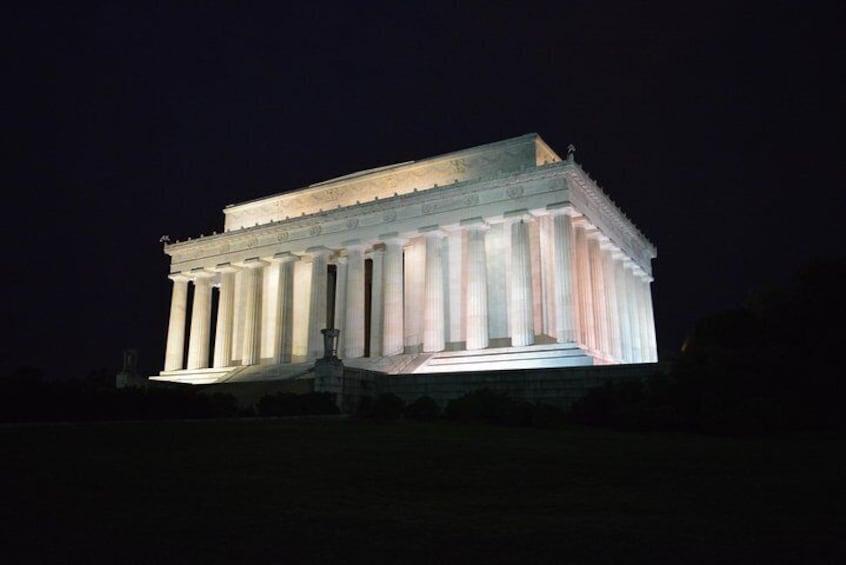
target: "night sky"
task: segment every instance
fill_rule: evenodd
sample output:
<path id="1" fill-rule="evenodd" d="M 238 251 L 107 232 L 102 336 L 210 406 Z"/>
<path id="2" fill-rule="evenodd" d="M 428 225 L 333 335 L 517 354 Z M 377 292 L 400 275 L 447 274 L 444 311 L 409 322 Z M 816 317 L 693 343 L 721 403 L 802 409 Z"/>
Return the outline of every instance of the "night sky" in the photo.
<path id="1" fill-rule="evenodd" d="M 456 1 L 440 4 L 395 2 L 378 9 L 304 2 L 288 7 L 197 2 L 176 8 L 173 3 L 27 4 L 5 17 L 3 240 L 1 375 L 21 365 L 33 365 L 56 377 L 82 376 L 97 367 L 119 368 L 123 348 L 138 347 L 142 370 L 149 374 L 161 370 L 171 287 L 159 236 L 183 239 L 223 228 L 222 207 L 367 168 L 426 157 L 537 131 L 562 157 L 572 142 L 577 159 L 658 248 L 653 288 L 659 352 L 673 354 L 696 318 L 740 304 L 757 287 L 782 284 L 809 257 L 842 254 L 844 202 L 842 176 L 843 8 L 816 2 L 649 3 L 555 2 L 473 4 Z"/>

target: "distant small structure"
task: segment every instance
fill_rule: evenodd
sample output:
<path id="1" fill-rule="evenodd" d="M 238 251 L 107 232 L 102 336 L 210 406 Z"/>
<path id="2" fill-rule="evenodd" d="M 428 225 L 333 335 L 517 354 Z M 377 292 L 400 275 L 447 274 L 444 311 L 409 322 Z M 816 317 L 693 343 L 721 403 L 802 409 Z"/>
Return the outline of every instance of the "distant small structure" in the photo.
<path id="1" fill-rule="evenodd" d="M 129 387 L 141 387 L 146 386 L 147 382 L 146 378 L 139 376 L 137 368 L 138 353 L 136 349 L 126 349 L 123 353 L 123 368 L 116 376 L 115 386 L 119 389 Z"/>

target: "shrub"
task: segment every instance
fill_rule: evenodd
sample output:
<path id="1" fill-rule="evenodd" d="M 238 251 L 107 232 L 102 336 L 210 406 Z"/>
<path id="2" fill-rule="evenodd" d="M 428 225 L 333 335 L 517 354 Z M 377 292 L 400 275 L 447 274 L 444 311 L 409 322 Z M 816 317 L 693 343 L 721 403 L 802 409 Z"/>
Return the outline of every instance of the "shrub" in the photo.
<path id="1" fill-rule="evenodd" d="M 550 429 L 561 427 L 565 421 L 565 415 L 563 411 L 556 407 L 544 404 L 535 404 L 533 408 L 531 416 L 531 427 Z"/>
<path id="2" fill-rule="evenodd" d="M 298 395 L 302 406 L 303 414 L 308 415 L 335 415 L 341 413 L 336 401 L 336 397 L 334 394 L 325 392 L 313 392 L 302 395 Z"/>
<path id="3" fill-rule="evenodd" d="M 404 401 L 399 397 L 391 393 L 384 393 L 377 396 L 372 406 L 371 417 L 382 420 L 390 421 L 399 419 L 403 412 L 405 405 Z"/>
<path id="4" fill-rule="evenodd" d="M 439 406 L 431 397 L 423 396 L 407 406 L 404 415 L 411 420 L 420 421 L 432 421 L 436 420 L 440 417 L 441 411 Z"/>
<path id="5" fill-rule="evenodd" d="M 338 414 L 339 410 L 335 402 L 334 395 L 327 393 L 310 393 L 300 395 L 288 392 L 280 392 L 273 394 L 267 394 L 260 399 L 257 405 L 259 416 L 293 416 Z"/>
<path id="6" fill-rule="evenodd" d="M 531 426 L 533 407 L 529 402 L 513 400 L 506 395 L 487 389 L 479 389 L 449 402 L 444 412 L 446 418 L 453 421 L 468 422 L 483 422 L 514 426 Z"/>

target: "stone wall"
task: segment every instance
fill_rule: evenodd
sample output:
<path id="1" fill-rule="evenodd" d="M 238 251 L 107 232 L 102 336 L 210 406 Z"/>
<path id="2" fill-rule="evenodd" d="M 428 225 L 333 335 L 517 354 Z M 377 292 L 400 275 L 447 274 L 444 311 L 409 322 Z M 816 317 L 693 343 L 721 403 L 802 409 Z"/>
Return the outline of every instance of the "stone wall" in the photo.
<path id="1" fill-rule="evenodd" d="M 506 394 L 513 398 L 535 403 L 544 403 L 567 410 L 577 400 L 586 395 L 589 390 L 606 382 L 642 379 L 667 372 L 668 366 L 662 363 L 649 363 L 645 364 L 615 365 L 501 371 L 430 374 L 375 375 L 373 394 L 394 393 L 408 403 L 424 396 L 432 397 L 442 408 L 452 399 L 460 397 L 471 391 L 485 388 Z"/>

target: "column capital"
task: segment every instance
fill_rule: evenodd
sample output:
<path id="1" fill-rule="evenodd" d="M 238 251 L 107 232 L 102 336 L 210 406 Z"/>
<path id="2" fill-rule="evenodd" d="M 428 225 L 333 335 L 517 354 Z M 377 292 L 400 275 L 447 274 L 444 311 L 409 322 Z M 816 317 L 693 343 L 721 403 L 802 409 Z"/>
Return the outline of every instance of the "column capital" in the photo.
<path id="1" fill-rule="evenodd" d="M 620 249 L 616 248 L 612 250 L 612 259 L 615 260 L 620 260 L 625 266 L 625 262 L 628 258 L 626 254 Z"/>
<path id="2" fill-rule="evenodd" d="M 290 252 L 286 251 L 284 252 L 279 252 L 274 254 L 269 260 L 272 263 L 285 263 L 299 261 L 300 257 Z"/>
<path id="3" fill-rule="evenodd" d="M 575 228 L 587 230 L 592 229 L 596 229 L 594 225 L 589 222 L 585 216 L 581 215 L 582 216 L 575 216 L 572 223 Z"/>
<path id="4" fill-rule="evenodd" d="M 586 235 L 588 239 L 596 239 L 600 243 L 605 239 L 607 239 L 598 228 L 594 226 L 586 227 Z"/>
<path id="5" fill-rule="evenodd" d="M 196 285 L 200 281 L 208 280 L 214 277 L 215 273 L 206 269 L 203 267 L 199 267 L 191 269 L 189 276 L 193 281 Z"/>
<path id="6" fill-rule="evenodd" d="M 559 202 L 547 205 L 546 208 L 550 215 L 556 216 L 559 215 L 567 215 L 573 217 L 580 215 L 575 209 L 570 202 Z"/>
<path id="7" fill-rule="evenodd" d="M 236 266 L 249 269 L 255 269 L 266 266 L 268 262 L 257 257 L 252 258 L 248 258 L 243 261 L 236 263 Z"/>
<path id="8" fill-rule="evenodd" d="M 238 271 L 238 268 L 233 265 L 229 262 L 224 262 L 226 263 L 221 263 L 216 265 L 212 270 L 218 273 L 233 273 Z"/>
<path id="9" fill-rule="evenodd" d="M 422 227 L 417 230 L 420 234 L 425 236 L 427 238 L 443 238 L 446 234 L 442 227 L 438 225 L 431 225 Z"/>
<path id="10" fill-rule="evenodd" d="M 188 282 L 192 279 L 183 272 L 177 272 L 168 274 L 168 278 L 174 282 Z"/>
<path id="11" fill-rule="evenodd" d="M 602 250 L 606 250 L 613 254 L 618 251 L 619 251 L 619 247 L 610 240 L 610 238 L 604 237 L 604 239 L 600 240 L 600 247 Z"/>
<path id="12" fill-rule="evenodd" d="M 306 249 L 304 253 L 312 257 L 316 257 L 321 256 L 325 257 L 331 254 L 332 250 L 324 246 L 314 246 Z"/>
<path id="13" fill-rule="evenodd" d="M 528 209 L 517 209 L 519 210 L 508 211 L 503 214 L 503 216 L 505 223 L 510 225 L 519 221 L 523 221 L 528 222 L 533 218 L 532 214 L 530 213 Z"/>
<path id="14" fill-rule="evenodd" d="M 488 230 L 490 226 L 485 222 L 483 218 L 479 217 L 470 218 L 461 220 L 459 225 L 462 229 L 471 230 Z"/>
<path id="15" fill-rule="evenodd" d="M 402 236 L 397 232 L 391 232 L 387 233 L 378 235 L 377 239 L 387 244 L 391 243 L 400 245 L 404 245 L 408 242 L 408 238 Z"/>
<path id="16" fill-rule="evenodd" d="M 348 240 L 341 243 L 341 246 L 347 249 L 358 249 L 365 250 L 372 245 L 368 243 L 363 242 L 359 239 L 351 239 L 353 240 Z"/>
<path id="17" fill-rule="evenodd" d="M 627 257 L 623 260 L 623 266 L 631 271 L 633 275 L 638 276 L 645 275 L 645 273 L 638 264 L 631 259 Z"/>

